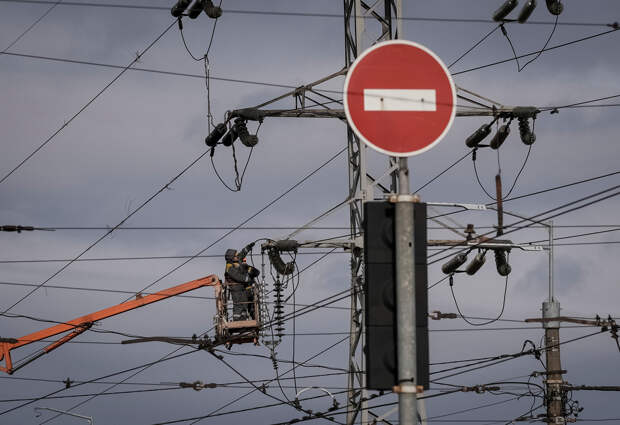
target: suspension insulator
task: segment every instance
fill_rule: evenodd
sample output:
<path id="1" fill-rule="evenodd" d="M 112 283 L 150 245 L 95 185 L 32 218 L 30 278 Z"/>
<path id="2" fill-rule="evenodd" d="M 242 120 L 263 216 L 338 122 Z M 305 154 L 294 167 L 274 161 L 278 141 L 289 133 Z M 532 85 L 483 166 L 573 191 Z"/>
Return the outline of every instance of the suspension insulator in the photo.
<path id="1" fill-rule="evenodd" d="M 457 269 L 467 261 L 467 255 L 465 254 L 458 254 L 442 266 L 442 272 L 445 274 L 450 274 L 454 273 Z"/>
<path id="2" fill-rule="evenodd" d="M 177 17 L 181 16 L 185 10 L 189 5 L 191 2 L 191 0 L 178 0 L 172 8 L 171 11 L 172 16 Z"/>
<path id="3" fill-rule="evenodd" d="M 295 262 L 293 261 L 286 263 L 283 261 L 278 250 L 274 248 L 268 249 L 268 256 L 273 266 L 280 275 L 288 275 L 292 274 L 295 270 Z"/>
<path id="4" fill-rule="evenodd" d="M 546 0 L 547 7 L 549 11 L 552 15 L 556 15 L 556 16 L 561 14 L 563 10 L 563 5 L 560 0 Z"/>
<path id="5" fill-rule="evenodd" d="M 501 276 L 505 277 L 509 275 L 511 271 L 511 267 L 508 263 L 505 251 L 497 249 L 498 250 L 494 250 L 496 266 L 498 272 Z"/>
<path id="6" fill-rule="evenodd" d="M 196 19 L 204 9 L 204 0 L 196 0 L 192 6 L 190 8 L 188 12 L 188 15 L 190 19 Z"/>
<path id="7" fill-rule="evenodd" d="M 466 268 L 466 272 L 468 275 L 472 275 L 476 273 L 484 264 L 486 260 L 485 256 L 486 252 L 479 252 L 474 258 L 467 266 Z"/>
<path id="8" fill-rule="evenodd" d="M 532 131 L 530 127 L 529 122 L 527 118 L 519 118 L 519 130 L 521 139 L 524 144 L 528 145 L 532 145 L 536 140 L 536 135 Z"/>
<path id="9" fill-rule="evenodd" d="M 274 328 L 276 332 L 276 336 L 281 340 L 283 336 L 284 329 L 283 312 L 284 314 L 283 299 L 282 301 L 283 296 L 282 292 L 283 290 L 281 282 L 278 279 L 274 284 L 274 295 L 275 299 L 274 310 L 274 320 L 276 327 Z"/>
<path id="10" fill-rule="evenodd" d="M 503 21 L 510 12 L 516 8 L 518 4 L 518 0 L 507 0 L 493 13 L 493 21 Z"/>
<path id="11" fill-rule="evenodd" d="M 219 141 L 224 135 L 225 134 L 227 129 L 225 124 L 221 123 L 216 126 L 215 127 L 211 133 L 205 138 L 205 144 L 210 147 L 212 147 L 216 146 Z"/>
<path id="12" fill-rule="evenodd" d="M 535 0 L 528 0 L 521 11 L 517 19 L 519 23 L 525 23 L 530 16 L 533 12 L 537 5 L 537 1 Z"/>
<path id="13" fill-rule="evenodd" d="M 477 147 L 479 143 L 491 133 L 492 129 L 490 124 L 484 124 L 482 126 L 466 139 L 466 146 L 472 148 Z"/>
<path id="14" fill-rule="evenodd" d="M 239 118 L 235 120 L 235 124 L 237 128 L 238 134 L 241 141 L 246 147 L 255 147 L 258 143 L 258 136 L 249 134 L 246 123 L 243 119 Z"/>
<path id="15" fill-rule="evenodd" d="M 510 133 L 510 127 L 507 125 L 503 125 L 501 126 L 500 126 L 497 132 L 492 139 L 489 144 L 492 149 L 497 150 L 504 142 Z"/>

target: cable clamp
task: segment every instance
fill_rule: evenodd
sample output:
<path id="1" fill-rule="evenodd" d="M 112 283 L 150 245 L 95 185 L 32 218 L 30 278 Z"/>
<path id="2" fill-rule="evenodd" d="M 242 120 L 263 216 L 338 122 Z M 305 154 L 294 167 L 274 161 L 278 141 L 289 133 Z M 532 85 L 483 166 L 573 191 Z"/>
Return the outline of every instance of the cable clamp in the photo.
<path id="1" fill-rule="evenodd" d="M 402 385 L 398 385 L 393 387 L 393 392 L 396 393 L 401 394 L 399 393 L 410 394 L 423 393 L 423 386 L 418 385 L 418 386 L 413 385 L 409 384 L 406 384 Z"/>
<path id="2" fill-rule="evenodd" d="M 416 194 L 394 194 L 389 196 L 388 201 L 391 203 L 407 202 L 412 203 L 419 203 L 420 201 L 420 196 Z"/>

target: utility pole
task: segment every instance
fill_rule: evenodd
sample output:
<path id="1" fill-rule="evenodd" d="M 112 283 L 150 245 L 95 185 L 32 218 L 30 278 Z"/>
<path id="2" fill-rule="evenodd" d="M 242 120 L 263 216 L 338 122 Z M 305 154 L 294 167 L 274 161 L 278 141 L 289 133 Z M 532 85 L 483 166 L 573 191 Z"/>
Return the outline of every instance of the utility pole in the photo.
<path id="1" fill-rule="evenodd" d="M 565 423 L 564 401 L 562 370 L 560 354 L 560 339 L 559 335 L 560 321 L 548 320 L 560 317 L 560 304 L 554 297 L 554 265 L 553 252 L 554 236 L 553 221 L 548 224 L 549 240 L 549 294 L 548 301 L 543 302 L 543 320 L 543 326 L 545 330 L 546 376 L 545 387 L 546 385 L 547 422 L 554 424 L 561 424 Z"/>
<path id="2" fill-rule="evenodd" d="M 415 197 L 410 194 L 408 161 L 406 157 L 400 157 L 398 161 L 398 172 L 399 192 L 391 200 L 395 202 L 395 242 L 396 264 L 397 359 L 398 381 L 399 419 L 401 425 L 415 425 L 417 421 L 417 400 L 416 396 L 417 388 L 415 378 L 416 374 L 416 348 L 415 283 L 414 246 L 414 223 L 413 204 Z"/>

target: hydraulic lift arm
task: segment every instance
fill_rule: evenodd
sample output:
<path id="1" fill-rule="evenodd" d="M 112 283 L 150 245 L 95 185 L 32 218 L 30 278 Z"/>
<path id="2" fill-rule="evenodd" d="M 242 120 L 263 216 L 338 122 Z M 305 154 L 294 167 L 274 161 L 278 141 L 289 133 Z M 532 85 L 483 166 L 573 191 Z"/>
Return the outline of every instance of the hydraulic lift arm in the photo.
<path id="1" fill-rule="evenodd" d="M 111 307 L 38 331 L 17 339 L 4 338 L 0 339 L 0 361 L 5 358 L 5 366 L 0 366 L 0 371 L 11 374 L 20 368 L 55 349 L 89 329 L 94 322 L 171 297 L 205 286 L 216 286 L 216 299 L 220 300 L 218 296 L 221 289 L 221 283 L 217 275 L 210 275 L 205 277 L 188 282 L 145 296 L 138 294 L 134 300 L 127 301 Z M 70 332 L 44 348 L 42 352 L 14 367 L 11 358 L 11 350 L 35 342 L 66 332 Z"/>

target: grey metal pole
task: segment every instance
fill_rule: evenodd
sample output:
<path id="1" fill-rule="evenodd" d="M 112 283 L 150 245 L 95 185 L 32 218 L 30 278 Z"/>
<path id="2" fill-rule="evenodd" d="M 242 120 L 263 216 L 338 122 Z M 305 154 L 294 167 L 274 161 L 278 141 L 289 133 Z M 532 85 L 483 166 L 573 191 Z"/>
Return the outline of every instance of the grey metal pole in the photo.
<path id="1" fill-rule="evenodd" d="M 396 290 L 397 358 L 398 377 L 399 419 L 401 425 L 413 425 L 417 424 L 416 371 L 416 358 L 415 335 L 416 330 L 415 313 L 414 222 L 413 206 L 414 198 L 409 192 L 409 173 L 407 158 L 399 158 L 399 191 L 396 197 L 395 216 Z"/>

